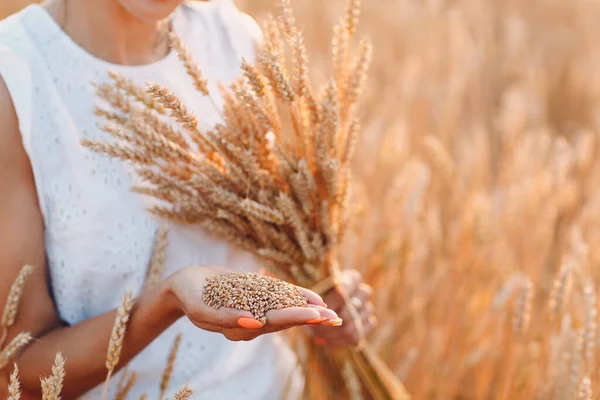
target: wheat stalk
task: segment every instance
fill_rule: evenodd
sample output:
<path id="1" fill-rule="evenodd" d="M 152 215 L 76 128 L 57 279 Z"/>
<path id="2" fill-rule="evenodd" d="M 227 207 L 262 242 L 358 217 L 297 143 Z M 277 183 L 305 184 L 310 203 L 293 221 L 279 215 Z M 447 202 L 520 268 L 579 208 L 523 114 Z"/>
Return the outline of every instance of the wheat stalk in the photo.
<path id="1" fill-rule="evenodd" d="M 150 286 L 154 285 L 162 279 L 164 272 L 166 257 L 166 253 L 168 245 L 168 226 L 164 223 L 159 229 L 156 235 L 153 250 L 152 256 L 149 267 L 145 285 Z"/>
<path id="2" fill-rule="evenodd" d="M 185 400 L 189 399 L 194 392 L 193 390 L 189 388 L 187 384 L 186 384 L 175 393 L 173 397 L 173 400 Z"/>
<path id="3" fill-rule="evenodd" d="M 562 313 L 565 307 L 569 297 L 572 284 L 573 265 L 570 263 L 566 263 L 561 268 L 558 275 L 555 279 L 549 305 L 552 313 L 555 317 L 559 317 Z"/>
<path id="4" fill-rule="evenodd" d="M 161 377 L 160 388 L 160 392 L 159 399 L 163 399 L 165 393 L 168 388 L 171 381 L 177 355 L 182 338 L 182 334 L 178 334 L 175 338 L 172 346 L 170 350 L 166 366 L 163 372 Z"/>
<path id="5" fill-rule="evenodd" d="M 19 378 L 18 376 L 19 372 L 17 364 L 15 362 L 13 372 L 10 374 L 8 392 L 8 400 L 21 400 L 21 392 Z"/>
<path id="6" fill-rule="evenodd" d="M 33 270 L 33 267 L 29 265 L 25 265 L 20 271 L 9 292 L 0 323 L 3 329 L 2 335 L 0 338 L 0 349 L 3 346 L 8 334 L 8 329 L 14 324 L 26 280 L 31 274 Z"/>
<path id="7" fill-rule="evenodd" d="M 115 323 L 114 323 L 110 339 L 107 353 L 106 366 L 108 371 L 104 387 L 103 400 L 105 400 L 107 394 L 109 382 L 112 375 L 119 362 L 120 356 L 122 350 L 125 333 L 131 310 L 133 306 L 133 302 L 132 293 L 128 291 L 122 298 L 116 313 Z"/>
<path id="8" fill-rule="evenodd" d="M 5 348 L 0 351 L 0 369 L 4 368 L 16 354 L 27 346 L 34 338 L 28 333 L 23 332 L 18 334 Z"/>
<path id="9" fill-rule="evenodd" d="M 577 400 L 591 400 L 593 396 L 591 385 L 591 381 L 589 377 L 585 376 L 581 381 L 579 387 L 577 396 Z"/>
<path id="10" fill-rule="evenodd" d="M 60 395 L 63 387 L 63 383 L 65 375 L 64 363 L 64 359 L 61 354 L 62 353 L 57 353 L 56 355 L 54 364 L 52 368 L 52 375 L 48 377 L 41 378 L 42 398 L 44 400 L 59 400 L 61 399 Z"/>
<path id="11" fill-rule="evenodd" d="M 137 381 L 137 373 L 124 373 L 122 379 L 119 383 L 116 396 L 115 395 L 115 400 L 126 400 L 128 395 L 135 385 Z"/>
<path id="12" fill-rule="evenodd" d="M 513 319 L 513 330 L 515 334 L 524 334 L 528 328 L 531 317 L 531 313 L 533 296 L 533 284 L 529 279 L 525 279 L 521 284 L 517 294 L 517 299 Z"/>

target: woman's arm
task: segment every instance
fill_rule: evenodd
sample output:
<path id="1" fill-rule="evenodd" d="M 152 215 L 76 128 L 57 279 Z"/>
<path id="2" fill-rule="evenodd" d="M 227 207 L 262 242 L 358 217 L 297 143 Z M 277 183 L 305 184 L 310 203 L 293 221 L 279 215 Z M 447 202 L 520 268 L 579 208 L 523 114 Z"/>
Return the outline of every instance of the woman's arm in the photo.
<path id="1" fill-rule="evenodd" d="M 104 314 L 84 321 L 76 325 L 56 328 L 44 335 L 27 347 L 18 360 L 21 382 L 26 393 L 39 396 L 40 390 L 39 376 L 50 375 L 50 369 L 57 351 L 61 352 L 66 361 L 65 365 L 66 375 L 62 392 L 63 398 L 76 398 L 104 381 L 107 373 L 105 365 L 109 340 L 117 312 L 113 310 Z M 137 300 L 131 312 L 117 369 L 124 366 L 183 314 L 179 309 L 176 300 L 170 291 L 167 281 L 163 281 L 144 292 Z"/>
<path id="2" fill-rule="evenodd" d="M 20 332 L 30 332 L 36 339 L 18 358 L 22 386 L 25 393 L 38 397 L 40 392 L 39 376 L 48 375 L 56 352 L 61 351 L 66 359 L 67 374 L 64 387 L 64 397 L 74 398 L 101 383 L 106 374 L 105 363 L 107 347 L 115 317 L 115 310 L 71 327 L 63 326 L 58 317 L 48 288 L 45 256 L 43 220 L 39 209 L 34 179 L 29 160 L 21 141 L 16 114 L 6 86 L 0 77 L 0 189 L 0 284 L 0 306 L 5 302 L 11 284 L 24 264 L 35 265 L 34 272 L 27 281 L 15 325 L 10 329 L 8 341 Z M 121 361 L 122 365 L 136 355 L 182 314 L 163 282 L 141 295 L 133 309 L 125 340 Z M 0 398 L 6 398 L 4 394 L 10 368 L 6 367 L 0 374 Z"/>

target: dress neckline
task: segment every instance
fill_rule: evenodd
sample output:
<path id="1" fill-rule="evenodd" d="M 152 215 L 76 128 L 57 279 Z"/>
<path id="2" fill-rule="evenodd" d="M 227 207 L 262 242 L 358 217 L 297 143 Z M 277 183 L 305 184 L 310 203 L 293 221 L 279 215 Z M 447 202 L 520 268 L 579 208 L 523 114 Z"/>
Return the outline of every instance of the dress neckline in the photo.
<path id="1" fill-rule="evenodd" d="M 70 35 L 66 33 L 49 12 L 40 5 L 34 3 L 27 7 L 30 14 L 35 20 L 36 24 L 44 26 L 46 32 L 50 31 L 59 40 L 76 56 L 85 59 L 95 65 L 100 65 L 105 69 L 117 71 L 136 71 L 153 70 L 178 60 L 176 51 L 171 50 L 163 57 L 150 63 L 134 65 L 118 64 L 107 61 L 94 55 L 74 41 Z M 181 5 L 174 12 L 171 17 L 172 21 L 172 31 L 180 36 L 183 30 L 181 25 L 183 20 L 182 16 Z"/>

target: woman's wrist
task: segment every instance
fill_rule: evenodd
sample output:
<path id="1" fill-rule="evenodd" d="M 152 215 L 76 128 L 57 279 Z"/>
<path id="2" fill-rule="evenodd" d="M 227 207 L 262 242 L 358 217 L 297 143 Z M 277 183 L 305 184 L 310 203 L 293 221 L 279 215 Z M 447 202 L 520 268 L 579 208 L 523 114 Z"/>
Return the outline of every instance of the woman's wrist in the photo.
<path id="1" fill-rule="evenodd" d="M 167 327 L 171 325 L 179 319 L 184 316 L 180 303 L 173 290 L 172 283 L 172 278 L 168 277 L 143 292 L 139 299 L 138 303 L 139 307 L 145 313 L 149 313 L 148 318 L 141 318 L 142 321 L 147 321 L 151 325 L 159 324 Z"/>

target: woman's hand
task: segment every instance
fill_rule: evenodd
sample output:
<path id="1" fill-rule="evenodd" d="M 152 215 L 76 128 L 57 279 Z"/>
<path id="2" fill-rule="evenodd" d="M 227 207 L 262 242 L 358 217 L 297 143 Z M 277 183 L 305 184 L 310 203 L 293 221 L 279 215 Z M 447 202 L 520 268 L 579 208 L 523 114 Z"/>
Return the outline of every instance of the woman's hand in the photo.
<path id="1" fill-rule="evenodd" d="M 363 335 L 368 335 L 372 330 L 376 324 L 377 320 L 374 313 L 374 307 L 371 301 L 372 290 L 370 286 L 364 283 L 359 272 L 355 270 L 347 270 L 343 272 L 340 286 L 327 293 L 324 298 L 325 303 L 343 319 L 343 327 L 336 329 L 325 326 L 316 326 L 311 329 L 313 334 L 314 340 L 318 345 L 337 346 L 342 346 L 355 345 L 361 340 Z M 350 301 L 352 307 L 356 310 L 359 320 L 355 319 L 355 315 L 351 312 L 349 303 L 347 305 L 346 298 Z M 362 323 L 362 333 L 360 328 Z"/>
<path id="2" fill-rule="evenodd" d="M 251 312 L 224 307 L 216 309 L 207 305 L 203 299 L 203 295 L 207 277 L 231 272 L 223 268 L 217 267 L 189 267 L 179 271 L 170 277 L 170 287 L 178 308 L 198 327 L 205 330 L 222 333 L 228 339 L 234 341 L 251 340 L 261 335 L 308 324 L 319 324 L 340 325 L 341 322 L 335 312 L 326 308 L 322 298 L 314 292 L 303 288 L 299 288 L 308 300 L 309 308 L 298 307 L 267 311 L 267 322 L 264 326 L 254 318 Z"/>

